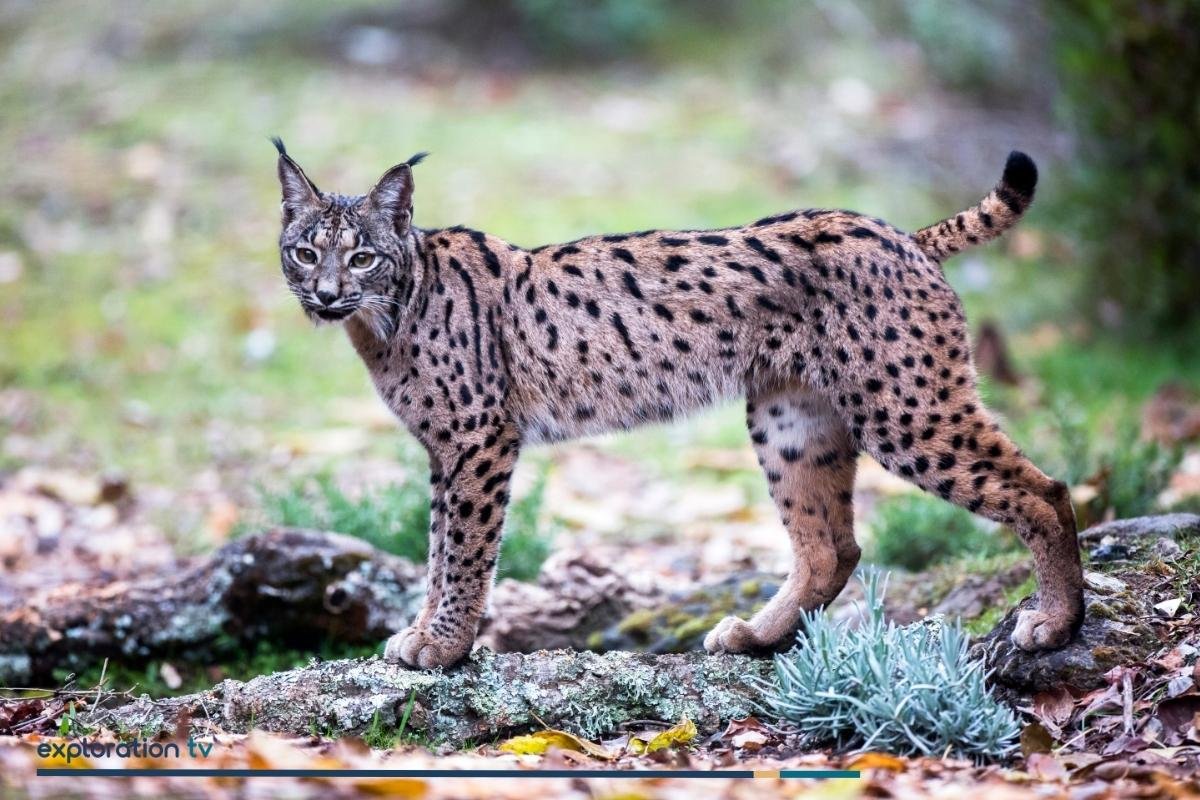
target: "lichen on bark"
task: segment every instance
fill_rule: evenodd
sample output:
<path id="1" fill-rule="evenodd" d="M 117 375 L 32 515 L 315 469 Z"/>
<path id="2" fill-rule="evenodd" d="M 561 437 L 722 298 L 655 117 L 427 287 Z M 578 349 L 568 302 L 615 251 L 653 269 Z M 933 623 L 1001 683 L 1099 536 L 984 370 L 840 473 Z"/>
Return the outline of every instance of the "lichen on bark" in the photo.
<path id="1" fill-rule="evenodd" d="M 115 725 L 144 734 L 174 730 L 185 719 L 198 734 L 208 731 L 244 732 L 253 727 L 289 734 L 356 735 L 375 725 L 389 730 L 398 727 L 410 700 L 413 708 L 405 730 L 437 742 L 458 746 L 547 725 L 594 738 L 630 720 L 694 721 L 702 731 L 714 731 L 729 720 L 753 713 L 760 699 L 756 681 L 769 678 L 771 661 L 731 655 L 712 656 L 696 653 L 657 656 L 626 652 L 595 653 L 564 650 L 502 655 L 481 648 L 460 665 L 448 670 L 415 671 L 374 658 L 313 663 L 305 668 L 258 677 L 246 682 L 226 680 L 210 691 L 157 702 L 145 696 L 111 712 Z"/>

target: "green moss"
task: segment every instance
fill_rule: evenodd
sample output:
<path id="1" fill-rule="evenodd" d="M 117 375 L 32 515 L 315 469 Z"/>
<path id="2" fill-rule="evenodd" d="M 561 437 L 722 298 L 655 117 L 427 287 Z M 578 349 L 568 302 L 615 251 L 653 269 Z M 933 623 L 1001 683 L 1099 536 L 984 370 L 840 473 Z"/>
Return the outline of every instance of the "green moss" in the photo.
<path id="1" fill-rule="evenodd" d="M 618 624 L 617 628 L 620 633 L 628 635 L 635 635 L 647 633 L 656 620 L 656 611 L 649 609 L 639 609 L 629 614 Z"/>
<path id="2" fill-rule="evenodd" d="M 749 617 L 762 607 L 777 588 L 776 582 L 764 576 L 740 577 L 735 576 L 718 585 L 704 587 L 655 608 L 636 610 L 603 634 L 600 643 L 602 649 L 609 650 L 650 648 L 654 652 L 683 652 L 698 647 L 703 636 L 724 618 L 731 615 Z"/>
<path id="3" fill-rule="evenodd" d="M 963 624 L 964 630 L 972 636 L 977 636 L 985 634 L 994 628 L 1011 608 L 1023 599 L 1037 590 L 1036 576 L 1031 573 L 1023 582 L 1004 591 L 1002 604 L 994 608 L 988 609 L 972 620 L 965 620 Z"/>
<path id="4" fill-rule="evenodd" d="M 676 627 L 672 632 L 676 639 L 681 640 L 704 635 L 708 631 L 720 621 L 721 617 L 716 615 L 694 618 Z"/>

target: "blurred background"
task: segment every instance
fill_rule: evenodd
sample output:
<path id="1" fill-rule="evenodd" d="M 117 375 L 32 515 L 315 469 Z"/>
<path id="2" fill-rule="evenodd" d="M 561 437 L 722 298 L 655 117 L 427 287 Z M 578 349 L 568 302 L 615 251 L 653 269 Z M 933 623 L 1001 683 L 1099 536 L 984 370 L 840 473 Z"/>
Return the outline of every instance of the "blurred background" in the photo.
<path id="1" fill-rule="evenodd" d="M 861 210 L 913 231 L 979 200 L 996 182 L 1009 149 L 1028 151 L 1042 170 L 1037 204 L 1006 239 L 946 265 L 972 320 L 987 398 L 1019 443 L 1047 470 L 1070 482 L 1083 521 L 1200 506 L 1200 338 L 1200 153 L 1199 4 L 1184 1 L 938 2 L 663 0 L 376 2 L 5 2 L 0 10 L 0 599 L 72 575 L 125 575 L 277 522 L 340 530 L 417 559 L 425 552 L 424 457 L 381 406 L 341 331 L 309 325 L 279 277 L 275 133 L 320 187 L 355 194 L 417 149 L 433 154 L 416 172 L 416 224 L 429 227 L 466 223 L 527 247 L 601 231 L 732 226 L 792 207 L 829 206 Z M 630 569 L 682 583 L 751 562 L 768 571 L 787 568 L 786 542 L 734 405 L 677 424 L 532 451 L 522 462 L 501 574 L 531 580 L 549 552 L 573 548 L 617 554 Z M 861 536 L 873 561 L 914 571 L 965 556 L 1014 559 L 1012 537 L 907 487 L 864 459 L 856 498 Z"/>

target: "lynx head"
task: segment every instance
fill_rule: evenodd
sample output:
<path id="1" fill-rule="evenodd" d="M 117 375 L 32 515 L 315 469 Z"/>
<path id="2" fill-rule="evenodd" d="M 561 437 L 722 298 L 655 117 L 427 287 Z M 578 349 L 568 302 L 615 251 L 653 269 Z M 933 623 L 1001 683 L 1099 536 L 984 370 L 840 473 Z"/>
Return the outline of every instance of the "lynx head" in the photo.
<path id="1" fill-rule="evenodd" d="M 279 153 L 278 174 L 282 190 L 282 229 L 280 244 L 282 270 L 289 287 L 308 316 L 315 321 L 343 321 L 356 314 L 381 338 L 388 339 L 395 329 L 397 313 L 412 290 L 415 247 L 412 221 L 413 167 L 427 155 L 422 152 L 388 170 L 366 195 L 348 196 L 321 192 L 287 153 L 280 138 L 272 139 Z"/>

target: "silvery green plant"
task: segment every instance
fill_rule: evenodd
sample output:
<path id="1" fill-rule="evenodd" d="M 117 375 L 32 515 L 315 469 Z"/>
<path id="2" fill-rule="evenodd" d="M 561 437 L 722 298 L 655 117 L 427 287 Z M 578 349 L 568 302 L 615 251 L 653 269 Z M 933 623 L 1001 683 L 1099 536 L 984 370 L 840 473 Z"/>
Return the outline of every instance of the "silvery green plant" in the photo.
<path id="1" fill-rule="evenodd" d="M 821 610 L 804 614 L 804 631 L 797 646 L 775 657 L 775 684 L 764 687 L 767 711 L 779 719 L 788 720 L 814 741 L 832 742 L 840 749 L 878 750 L 896 754 L 964 757 L 979 761 L 1003 758 L 1014 750 L 1020 727 L 1013 711 L 996 700 L 985 687 L 988 674 L 981 662 L 968 657 L 968 639 L 957 622 L 950 626 L 937 617 L 901 627 L 883 619 L 883 598 L 887 584 L 875 570 L 859 576 L 866 598 L 858 608 L 861 618 L 857 626 L 834 621 Z"/>

